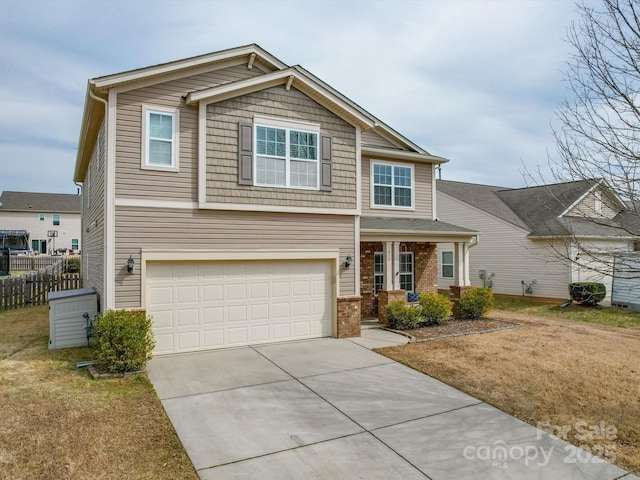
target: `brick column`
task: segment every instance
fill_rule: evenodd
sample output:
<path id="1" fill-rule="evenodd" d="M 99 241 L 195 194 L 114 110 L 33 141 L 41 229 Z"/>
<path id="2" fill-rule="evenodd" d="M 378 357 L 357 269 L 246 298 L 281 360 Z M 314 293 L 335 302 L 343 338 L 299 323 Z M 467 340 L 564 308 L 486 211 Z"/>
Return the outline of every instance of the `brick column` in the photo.
<path id="1" fill-rule="evenodd" d="M 361 333 L 360 327 L 361 325 L 361 303 L 362 297 L 358 296 L 350 296 L 346 297 L 337 297 L 337 338 L 359 337 Z"/>
<path id="2" fill-rule="evenodd" d="M 387 314 L 386 308 L 388 304 L 400 300 L 406 300 L 406 292 L 403 290 L 382 290 L 378 292 L 378 316 L 379 322 L 385 325 L 389 325 L 389 320 Z"/>

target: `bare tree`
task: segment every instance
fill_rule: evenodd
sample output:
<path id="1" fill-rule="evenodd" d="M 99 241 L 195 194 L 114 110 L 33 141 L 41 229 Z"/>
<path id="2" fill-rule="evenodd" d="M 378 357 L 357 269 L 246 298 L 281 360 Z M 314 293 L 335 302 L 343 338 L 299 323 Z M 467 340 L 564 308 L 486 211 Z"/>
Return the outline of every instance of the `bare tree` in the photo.
<path id="1" fill-rule="evenodd" d="M 557 109 L 555 122 L 552 128 L 559 156 L 551 161 L 551 173 L 555 182 L 601 179 L 605 195 L 600 200 L 604 206 L 620 212 L 614 219 L 595 211 L 582 213 L 582 220 L 590 222 L 597 229 L 617 228 L 619 236 L 640 239 L 640 145 L 640 2 L 636 0 L 603 0 L 601 5 L 581 3 L 578 7 L 581 17 L 580 21 L 571 25 L 568 30 L 568 40 L 573 48 L 565 73 L 571 94 Z M 611 262 L 581 234 L 571 230 L 571 223 L 567 222 L 568 238 L 578 251 L 570 261 L 575 261 L 578 256 L 589 259 L 592 269 L 607 274 L 611 273 Z M 621 211 L 621 204 L 615 201 L 616 197 L 624 202 L 625 210 Z"/>

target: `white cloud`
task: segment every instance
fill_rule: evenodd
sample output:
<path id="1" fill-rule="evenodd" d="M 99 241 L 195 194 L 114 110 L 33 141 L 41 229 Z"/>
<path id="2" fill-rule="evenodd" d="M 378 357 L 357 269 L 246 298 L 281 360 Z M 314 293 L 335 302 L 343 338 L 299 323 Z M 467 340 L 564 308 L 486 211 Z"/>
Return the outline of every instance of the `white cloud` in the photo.
<path id="1" fill-rule="evenodd" d="M 25 2 L 5 1 L 0 19 L 0 66 L 4 75 L 0 76 L 0 159 L 4 168 L 0 188 L 33 190 L 35 186 L 55 188 L 71 179 L 87 79 L 254 42 L 285 62 L 303 66 L 428 151 L 451 159 L 444 171 L 446 178 L 511 186 L 523 185 L 522 164 L 546 164 L 547 149 L 553 148 L 548 126 L 554 109 L 565 93 L 560 74 L 569 51 L 564 40 L 567 25 L 576 18 L 574 1 L 401 1 L 196 1 L 112 2 L 72 1 Z"/>

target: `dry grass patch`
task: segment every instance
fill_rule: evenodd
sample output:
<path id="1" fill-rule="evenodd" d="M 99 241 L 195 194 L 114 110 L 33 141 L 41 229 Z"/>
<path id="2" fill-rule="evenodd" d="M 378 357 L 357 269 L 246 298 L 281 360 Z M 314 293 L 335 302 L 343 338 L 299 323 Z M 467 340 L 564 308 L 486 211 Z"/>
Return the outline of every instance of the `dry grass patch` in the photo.
<path id="1" fill-rule="evenodd" d="M 0 403 L 2 410 L 0 425 L 0 468 L 3 478 L 22 479 L 32 478 L 57 479 L 119 479 L 124 478 L 153 479 L 198 478 L 146 375 L 109 380 L 93 380 L 84 369 L 75 369 L 76 361 L 91 359 L 89 349 L 48 350 L 48 312 L 46 306 L 17 310 L 0 314 Z"/>
<path id="2" fill-rule="evenodd" d="M 521 328 L 499 331 L 484 335 L 471 335 L 377 350 L 385 355 L 440 380 L 535 426 L 549 425 L 570 428 L 566 439 L 575 445 L 585 445 L 595 454 L 599 453 L 599 445 L 610 446 L 615 456 L 614 464 L 640 474 L 640 331 L 597 326 L 560 320 L 508 315 L 493 311 L 492 316 L 526 324 Z M 600 426 L 601 424 L 617 429 L 614 440 L 600 438 L 580 439 L 580 426 Z"/>

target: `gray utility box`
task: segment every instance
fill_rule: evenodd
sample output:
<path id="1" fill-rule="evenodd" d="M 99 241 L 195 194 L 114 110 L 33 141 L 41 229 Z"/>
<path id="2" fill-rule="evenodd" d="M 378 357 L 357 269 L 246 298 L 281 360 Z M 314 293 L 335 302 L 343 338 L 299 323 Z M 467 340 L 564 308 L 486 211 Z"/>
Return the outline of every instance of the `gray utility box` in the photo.
<path id="1" fill-rule="evenodd" d="M 614 272 L 612 286 L 612 306 L 627 308 L 631 310 L 640 311 L 640 252 L 630 252 L 616 255 L 614 261 Z"/>
<path id="2" fill-rule="evenodd" d="M 90 288 L 79 289 L 48 293 L 50 325 L 50 332 L 49 349 L 57 349 L 75 347 L 88 347 L 87 330 L 87 319 L 92 320 L 97 314 L 98 303 L 96 290 Z"/>

